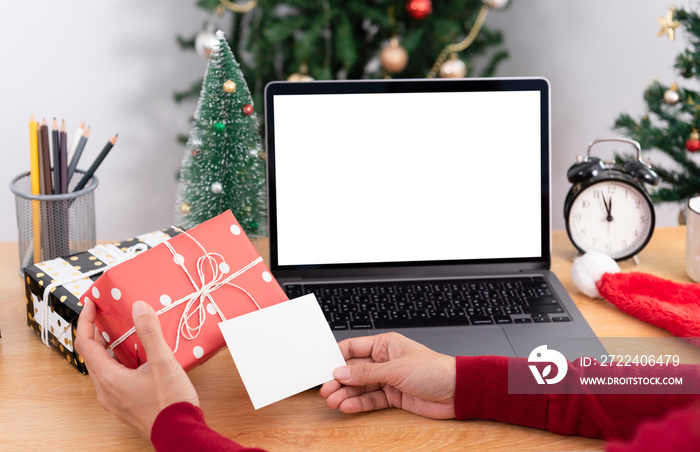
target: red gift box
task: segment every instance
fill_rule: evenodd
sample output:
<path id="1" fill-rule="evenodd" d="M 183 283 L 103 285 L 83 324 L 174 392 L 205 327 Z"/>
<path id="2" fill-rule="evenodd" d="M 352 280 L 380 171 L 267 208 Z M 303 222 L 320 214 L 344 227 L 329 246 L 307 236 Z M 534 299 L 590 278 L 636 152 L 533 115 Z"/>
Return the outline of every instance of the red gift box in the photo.
<path id="1" fill-rule="evenodd" d="M 164 336 L 182 367 L 187 371 L 204 362 L 223 348 L 225 342 L 218 326 L 219 322 L 289 300 L 268 269 L 231 212 L 227 211 L 105 272 L 82 296 L 95 302 L 97 309 L 96 325 L 120 362 L 131 369 L 147 361 L 144 349 L 134 331 L 131 311 L 134 301 L 142 300 L 150 304 L 158 314 Z"/>

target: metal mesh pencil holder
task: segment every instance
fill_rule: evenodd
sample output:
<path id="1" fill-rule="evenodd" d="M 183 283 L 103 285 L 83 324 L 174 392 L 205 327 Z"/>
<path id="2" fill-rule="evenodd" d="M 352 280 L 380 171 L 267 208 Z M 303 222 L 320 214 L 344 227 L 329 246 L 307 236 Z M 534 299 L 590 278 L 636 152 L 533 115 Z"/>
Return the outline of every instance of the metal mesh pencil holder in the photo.
<path id="1" fill-rule="evenodd" d="M 71 192 L 83 176 L 83 171 L 76 170 L 69 184 L 68 193 L 51 195 L 31 195 L 31 178 L 29 172 L 21 174 L 11 181 L 10 188 L 15 195 L 16 216 L 17 220 L 20 270 L 32 264 L 85 251 L 95 246 L 96 240 L 94 191 L 98 184 L 96 176 L 91 177 L 84 188 L 75 192 Z"/>

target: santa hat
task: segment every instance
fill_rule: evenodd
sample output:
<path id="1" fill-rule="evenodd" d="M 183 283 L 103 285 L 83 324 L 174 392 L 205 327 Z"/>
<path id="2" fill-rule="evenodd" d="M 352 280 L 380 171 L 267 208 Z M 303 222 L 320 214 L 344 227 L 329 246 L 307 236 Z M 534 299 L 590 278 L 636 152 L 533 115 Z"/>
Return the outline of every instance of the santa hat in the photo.
<path id="1" fill-rule="evenodd" d="M 616 262 L 611 258 L 599 252 L 589 252 L 575 260 L 571 270 L 572 281 L 581 292 L 593 298 L 602 297 L 623 311 L 641 320 L 664 329 L 679 337 L 692 338 L 700 338 L 700 284 L 678 283 L 641 272 L 622 273 Z M 691 341 L 700 346 L 700 341 L 696 339 Z"/>

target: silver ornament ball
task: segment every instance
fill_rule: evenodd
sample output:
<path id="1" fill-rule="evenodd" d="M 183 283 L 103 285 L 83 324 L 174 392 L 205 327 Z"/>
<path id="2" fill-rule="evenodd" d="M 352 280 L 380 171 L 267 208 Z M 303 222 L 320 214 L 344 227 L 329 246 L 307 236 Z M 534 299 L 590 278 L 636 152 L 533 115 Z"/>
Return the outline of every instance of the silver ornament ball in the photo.
<path id="1" fill-rule="evenodd" d="M 223 190 L 223 185 L 219 182 L 213 182 L 210 187 L 211 192 L 215 194 L 220 194 Z"/>
<path id="2" fill-rule="evenodd" d="M 194 45 L 196 53 L 201 57 L 207 59 L 210 57 L 212 50 L 213 43 L 217 41 L 215 34 L 210 30 L 206 30 L 201 32 L 196 36 Z"/>
<path id="3" fill-rule="evenodd" d="M 484 0 L 484 4 L 486 4 L 489 8 L 494 9 L 501 9 L 505 7 L 509 0 Z"/>

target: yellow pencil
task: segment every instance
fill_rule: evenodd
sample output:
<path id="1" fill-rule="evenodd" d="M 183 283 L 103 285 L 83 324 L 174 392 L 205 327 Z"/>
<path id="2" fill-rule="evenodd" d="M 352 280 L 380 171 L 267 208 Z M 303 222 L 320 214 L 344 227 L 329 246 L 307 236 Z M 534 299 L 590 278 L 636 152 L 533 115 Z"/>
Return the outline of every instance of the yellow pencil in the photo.
<path id="1" fill-rule="evenodd" d="M 32 114 L 29 125 L 30 133 L 30 167 L 31 191 L 33 195 L 41 195 L 41 189 L 39 163 L 39 157 L 36 122 L 33 115 Z M 41 261 L 41 227 L 40 202 L 37 200 L 32 200 L 33 231 L 33 254 L 34 258 L 33 262 L 37 263 Z"/>

